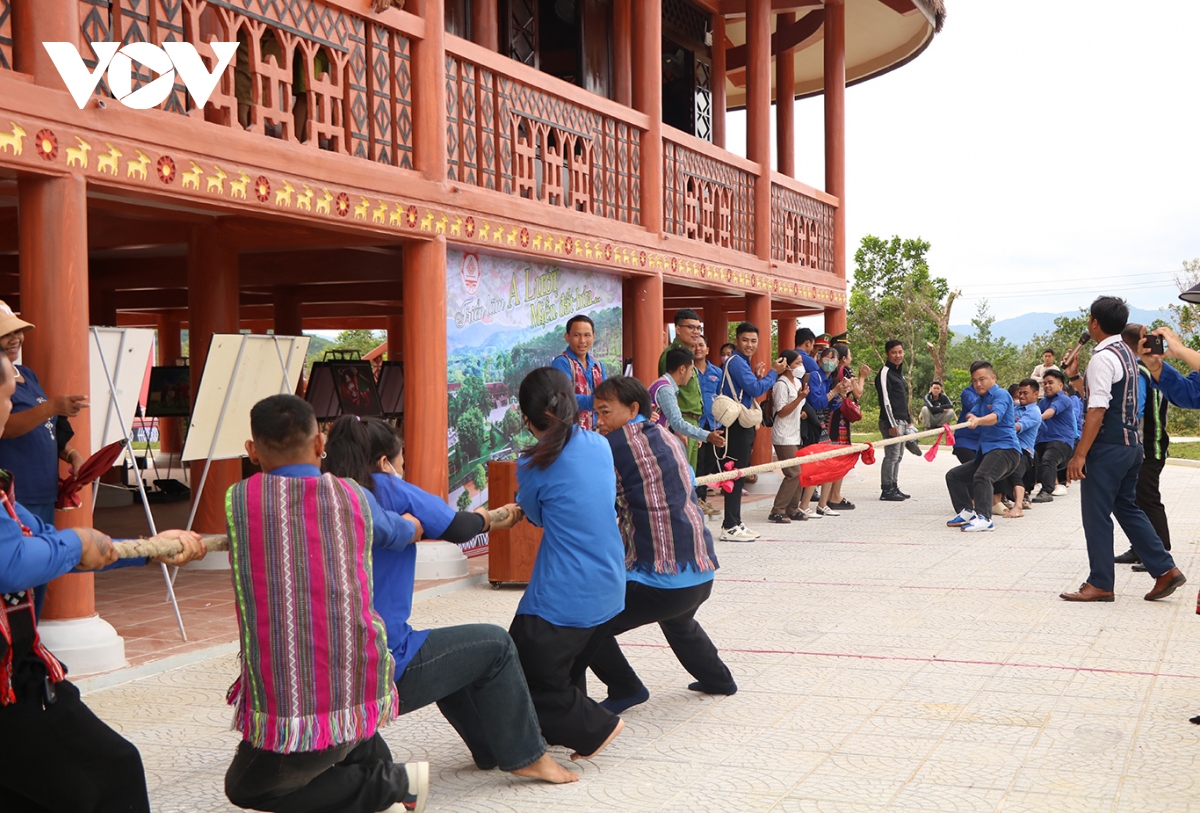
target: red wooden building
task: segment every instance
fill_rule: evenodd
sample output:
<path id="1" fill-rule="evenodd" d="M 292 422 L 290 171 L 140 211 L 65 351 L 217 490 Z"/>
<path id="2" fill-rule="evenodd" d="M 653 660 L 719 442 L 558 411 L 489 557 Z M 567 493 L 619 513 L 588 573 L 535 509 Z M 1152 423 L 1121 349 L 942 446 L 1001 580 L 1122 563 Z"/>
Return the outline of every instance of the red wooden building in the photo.
<path id="1" fill-rule="evenodd" d="M 405 359 L 409 402 L 422 405 L 420 419 L 406 422 L 409 479 L 437 494 L 447 488 L 446 281 L 448 248 L 523 257 L 617 275 L 623 280 L 624 344 L 639 377 L 652 379 L 669 315 L 686 304 L 702 312 L 710 336 L 743 317 L 764 326 L 777 319 L 785 347 L 799 316 L 824 312 L 827 331 L 845 325 L 844 88 L 902 65 L 926 48 L 945 17 L 939 0 L 392 0 L 0 0 L 0 295 L 35 325 L 24 355 L 50 393 L 88 392 L 88 325 L 157 326 L 164 358 L 178 356 L 181 326 L 190 331 L 194 393 L 209 337 L 215 331 L 386 328 L 392 353 Z M 82 109 L 77 107 L 42 42 L 70 42 L 93 67 L 92 42 L 191 42 L 212 66 L 214 41 L 239 43 L 236 58 L 200 109 L 177 76 L 165 102 L 153 110 L 132 110 L 113 97 L 109 74 Z M 794 178 L 792 97 L 825 95 L 825 179 Z M 94 615 L 91 575 L 72 575 L 56 582 L 46 612 L 53 619 Z M 215 465 L 197 517 L 200 530 L 223 530 L 222 493 L 241 471 L 236 462 Z M 749 144 L 745 158 L 725 150 L 726 111 L 746 108 Z M 772 167 L 769 109 L 777 97 L 778 163 Z M 130 66 L 135 90 L 155 77 L 136 60 Z M 63 522 L 90 523 L 89 511 L 59 515 Z M 88 448 L 86 420 L 74 443 Z"/>

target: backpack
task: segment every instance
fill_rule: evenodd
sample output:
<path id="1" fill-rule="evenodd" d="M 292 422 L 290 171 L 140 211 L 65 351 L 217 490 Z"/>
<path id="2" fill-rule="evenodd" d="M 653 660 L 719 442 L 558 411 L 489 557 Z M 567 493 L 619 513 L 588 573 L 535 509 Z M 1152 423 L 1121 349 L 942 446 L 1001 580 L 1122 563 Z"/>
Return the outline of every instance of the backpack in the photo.
<path id="1" fill-rule="evenodd" d="M 774 427 L 775 411 L 773 391 L 773 386 L 772 390 L 768 392 L 767 396 L 761 404 L 761 409 L 762 417 L 761 426 L 767 428 Z"/>

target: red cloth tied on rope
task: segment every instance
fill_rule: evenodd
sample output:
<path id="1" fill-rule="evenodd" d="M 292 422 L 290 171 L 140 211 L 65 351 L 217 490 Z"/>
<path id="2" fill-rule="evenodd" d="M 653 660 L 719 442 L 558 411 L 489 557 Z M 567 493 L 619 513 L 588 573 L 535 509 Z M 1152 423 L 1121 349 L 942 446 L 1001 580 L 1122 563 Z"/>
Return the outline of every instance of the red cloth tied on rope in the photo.
<path id="1" fill-rule="evenodd" d="M 62 510 L 78 508 L 82 504 L 77 494 L 84 486 L 99 478 L 110 470 L 122 453 L 127 443 L 124 438 L 102 448 L 85 461 L 80 467 L 65 479 L 60 480 L 56 508 Z"/>
<path id="2" fill-rule="evenodd" d="M 942 434 L 938 435 L 932 447 L 924 456 L 927 461 L 931 462 L 935 459 L 939 445 L 944 441 L 949 448 L 955 446 L 955 440 L 953 432 L 949 425 L 943 425 L 943 430 Z"/>
<path id="3" fill-rule="evenodd" d="M 846 454 L 841 456 L 806 464 L 800 465 L 800 482 L 803 487 L 810 487 L 835 482 L 845 477 L 856 466 L 861 454 L 864 458 L 871 451 L 871 462 L 873 462 L 873 448 L 863 452 Z M 800 457 L 847 448 L 844 444 L 818 443 L 804 447 L 796 452 L 796 457 Z"/>
<path id="4" fill-rule="evenodd" d="M 726 493 L 731 493 L 733 489 L 733 480 L 727 480 L 713 484 L 718 488 Z M 725 463 L 724 470 L 728 472 L 736 470 L 736 464 L 733 460 Z M 740 480 L 740 474 L 738 478 Z"/>

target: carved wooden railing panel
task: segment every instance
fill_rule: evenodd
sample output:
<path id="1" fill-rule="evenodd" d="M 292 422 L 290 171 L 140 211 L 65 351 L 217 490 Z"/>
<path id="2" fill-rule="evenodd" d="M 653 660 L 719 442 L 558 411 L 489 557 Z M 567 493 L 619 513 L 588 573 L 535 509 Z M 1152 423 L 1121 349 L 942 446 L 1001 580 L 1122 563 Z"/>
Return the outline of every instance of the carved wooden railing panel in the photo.
<path id="1" fill-rule="evenodd" d="M 771 253 L 772 259 L 803 268 L 833 273 L 833 221 L 835 205 L 778 183 L 772 183 L 772 240 Z"/>
<path id="2" fill-rule="evenodd" d="M 13 70 L 14 64 L 13 49 L 14 45 L 12 23 L 11 0 L 0 0 L 0 69 Z"/>
<path id="3" fill-rule="evenodd" d="M 88 43 L 95 41 L 148 42 L 186 41 L 194 44 L 210 69 L 216 63 L 211 41 L 238 41 L 240 45 L 232 70 L 226 71 L 203 110 L 197 110 L 179 81 L 162 109 L 281 139 L 406 168 L 412 167 L 411 41 L 406 34 L 316 0 L 80 0 L 80 52 L 91 69 L 96 65 Z M 154 77 L 138 65 L 133 84 L 135 91 Z M 106 82 L 102 82 L 96 93 L 111 96 Z M 4 23 L 0 18 L 0 43 L 3 47 Z M 0 0 L 1 15 L 11 0 Z"/>
<path id="4" fill-rule="evenodd" d="M 643 129 L 631 121 L 593 108 L 568 96 L 584 92 L 573 89 L 560 94 L 543 88 L 558 81 L 546 76 L 540 87 L 452 51 L 447 56 L 448 179 L 619 221 L 640 225 L 640 140 Z"/>
<path id="5" fill-rule="evenodd" d="M 664 230 L 668 233 L 750 254 L 755 253 L 754 236 L 755 211 L 753 207 L 755 172 L 732 155 L 723 160 L 718 155 L 717 149 L 680 132 L 673 132 L 664 138 Z"/>

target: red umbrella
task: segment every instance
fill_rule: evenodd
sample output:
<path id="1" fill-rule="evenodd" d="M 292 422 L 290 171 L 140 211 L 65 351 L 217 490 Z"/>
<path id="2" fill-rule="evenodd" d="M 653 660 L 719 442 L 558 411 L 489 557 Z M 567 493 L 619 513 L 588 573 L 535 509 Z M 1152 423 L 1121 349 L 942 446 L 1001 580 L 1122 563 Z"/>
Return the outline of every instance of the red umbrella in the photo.
<path id="1" fill-rule="evenodd" d="M 97 479 L 109 470 L 121 455 L 127 444 L 127 440 L 121 439 L 102 448 L 96 452 L 70 476 L 60 481 L 56 508 L 61 509 L 79 508 L 81 504 L 77 494 L 83 486 Z"/>

